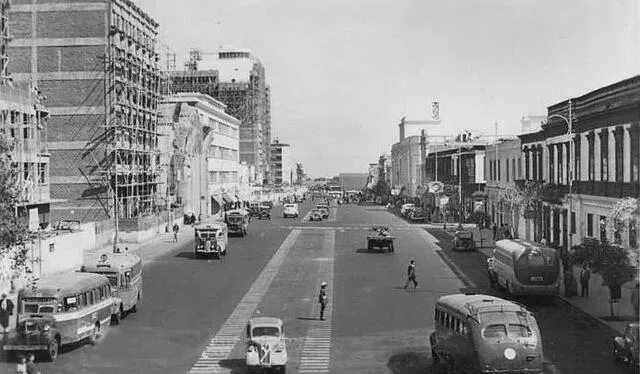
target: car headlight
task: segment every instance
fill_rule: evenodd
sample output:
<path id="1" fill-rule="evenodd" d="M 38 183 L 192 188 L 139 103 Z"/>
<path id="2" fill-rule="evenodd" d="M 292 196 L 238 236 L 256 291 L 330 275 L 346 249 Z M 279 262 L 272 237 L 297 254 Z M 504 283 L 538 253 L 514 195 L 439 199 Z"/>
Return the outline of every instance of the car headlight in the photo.
<path id="1" fill-rule="evenodd" d="M 43 327 L 43 331 L 46 332 L 48 332 L 50 330 L 50 326 L 48 325 L 44 325 Z"/>

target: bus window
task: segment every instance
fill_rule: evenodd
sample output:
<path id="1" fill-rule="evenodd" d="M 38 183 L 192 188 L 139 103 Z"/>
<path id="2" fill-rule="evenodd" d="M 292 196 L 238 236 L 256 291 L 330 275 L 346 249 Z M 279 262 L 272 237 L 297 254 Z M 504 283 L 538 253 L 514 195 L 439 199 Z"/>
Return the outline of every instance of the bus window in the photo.
<path id="1" fill-rule="evenodd" d="M 516 324 L 509 324 L 507 328 L 508 332 L 508 334 L 512 337 L 518 338 L 525 337 L 531 337 L 532 335 L 531 329 L 528 326 Z"/>
<path id="2" fill-rule="evenodd" d="M 104 298 L 104 286 L 103 286 L 99 288 L 99 299 L 101 302 Z"/>
<path id="3" fill-rule="evenodd" d="M 92 291 L 88 291 L 84 293 L 86 294 L 85 295 L 86 305 L 93 305 L 93 296 L 91 292 Z"/>
<path id="4" fill-rule="evenodd" d="M 442 312 L 440 314 L 440 321 L 439 321 L 442 326 L 445 326 L 445 323 L 446 313 Z"/>
<path id="5" fill-rule="evenodd" d="M 100 296 L 99 291 L 96 287 L 96 289 L 92 290 L 94 302 L 97 303 L 100 301 Z"/>
<path id="6" fill-rule="evenodd" d="M 446 328 L 450 329 L 452 324 L 451 316 L 447 314 L 446 318 L 446 322 L 445 324 Z"/>
<path id="7" fill-rule="evenodd" d="M 121 274 L 120 277 L 120 285 L 121 287 L 125 287 L 126 285 L 125 277 L 124 274 Z"/>
<path id="8" fill-rule="evenodd" d="M 129 287 L 131 284 L 131 272 L 125 272 L 125 283 L 126 287 Z"/>
<path id="9" fill-rule="evenodd" d="M 461 322 L 457 317 L 455 320 L 455 331 L 458 333 L 462 333 Z"/>
<path id="10" fill-rule="evenodd" d="M 77 310 L 78 306 L 77 297 L 68 297 L 64 299 L 64 305 L 65 311 L 72 311 Z"/>
<path id="11" fill-rule="evenodd" d="M 440 312 L 437 308 L 435 311 L 435 320 L 437 324 L 439 322 L 439 318 Z"/>
<path id="12" fill-rule="evenodd" d="M 24 304 L 24 313 L 37 313 L 38 311 L 38 305 L 36 304 Z"/>
<path id="13" fill-rule="evenodd" d="M 490 325 L 486 327 L 483 331 L 483 337 L 486 339 L 498 339 L 505 338 L 507 334 L 506 327 L 505 325 L 500 324 L 496 324 L 494 325 Z"/>

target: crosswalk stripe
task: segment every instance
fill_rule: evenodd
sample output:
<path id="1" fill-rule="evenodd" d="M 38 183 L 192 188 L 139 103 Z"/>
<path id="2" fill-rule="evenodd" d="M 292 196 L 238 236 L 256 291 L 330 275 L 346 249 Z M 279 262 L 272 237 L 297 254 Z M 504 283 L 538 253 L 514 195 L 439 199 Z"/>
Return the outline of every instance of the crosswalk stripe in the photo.
<path id="1" fill-rule="evenodd" d="M 198 360 L 189 371 L 189 373 L 215 373 L 230 372 L 231 368 L 224 368 L 220 366 L 220 361 L 228 358 L 236 344 L 240 339 L 246 324 L 253 314 L 262 298 L 273 281 L 281 266 L 286 258 L 288 253 L 297 240 L 301 232 L 300 230 L 293 230 L 287 237 L 260 274 L 254 283 L 214 337 L 211 340 Z M 212 353 L 210 350 L 216 350 Z"/>

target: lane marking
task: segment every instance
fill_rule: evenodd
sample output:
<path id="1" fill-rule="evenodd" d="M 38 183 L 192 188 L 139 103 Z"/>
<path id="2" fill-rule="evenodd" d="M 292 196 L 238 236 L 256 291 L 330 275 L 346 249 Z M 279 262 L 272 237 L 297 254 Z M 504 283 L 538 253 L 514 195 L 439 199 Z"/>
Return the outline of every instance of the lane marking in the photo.
<path id="1" fill-rule="evenodd" d="M 324 314 L 325 319 L 312 322 L 314 326 L 309 329 L 305 338 L 298 368 L 298 373 L 329 373 L 331 358 L 332 321 L 334 296 L 334 261 L 335 241 L 336 235 L 335 231 L 328 231 L 324 233 L 323 248 L 323 254 L 326 254 L 326 261 L 320 262 L 319 267 L 318 279 L 327 282 L 327 294 L 329 301 Z M 312 310 L 313 315 L 319 317 L 320 307 L 317 299 L 318 295 L 316 292 L 316 299 L 313 305 Z"/>
<path id="2" fill-rule="evenodd" d="M 206 347 L 197 361 L 189 371 L 189 373 L 226 373 L 231 372 L 231 368 L 220 367 L 220 362 L 228 358 L 235 346 L 242 338 L 247 322 L 252 316 L 274 279 L 287 256 L 300 235 L 301 230 L 293 230 L 284 241 L 231 314 Z"/>

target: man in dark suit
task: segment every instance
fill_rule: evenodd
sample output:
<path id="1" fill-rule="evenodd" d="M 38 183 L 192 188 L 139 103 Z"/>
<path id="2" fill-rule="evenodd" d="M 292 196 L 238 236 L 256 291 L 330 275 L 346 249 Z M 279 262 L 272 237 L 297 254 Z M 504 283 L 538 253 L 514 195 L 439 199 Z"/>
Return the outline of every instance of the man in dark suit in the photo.
<path id="1" fill-rule="evenodd" d="M 6 333 L 9 323 L 10 316 L 13 315 L 14 304 L 9 298 L 8 300 L 6 293 L 2 293 L 0 300 L 0 325 L 3 329 L 3 333 Z"/>

